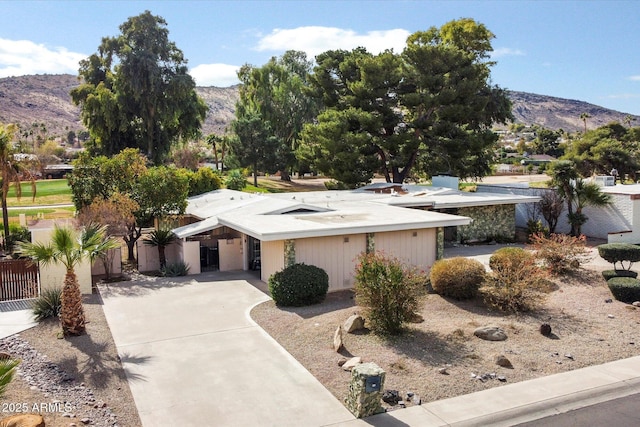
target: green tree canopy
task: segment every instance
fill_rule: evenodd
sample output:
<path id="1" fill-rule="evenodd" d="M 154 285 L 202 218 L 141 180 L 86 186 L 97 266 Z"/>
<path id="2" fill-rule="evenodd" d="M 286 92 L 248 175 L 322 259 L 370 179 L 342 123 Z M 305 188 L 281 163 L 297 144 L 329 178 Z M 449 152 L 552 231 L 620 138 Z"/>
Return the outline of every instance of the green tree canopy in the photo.
<path id="1" fill-rule="evenodd" d="M 186 61 L 181 50 L 168 38 L 168 32 L 166 20 L 147 11 L 139 15 L 130 18 L 120 26 L 121 34 L 115 37 L 104 37 L 97 52 L 81 62 L 79 73 L 83 81 L 81 85 L 71 91 L 73 102 L 81 106 L 81 116 L 93 139 L 93 148 L 98 154 L 113 155 L 127 147 L 141 148 L 155 164 L 160 163 L 169 151 L 172 144 L 182 138 L 192 138 L 198 134 L 207 110 L 206 103 L 196 95 L 194 81 L 188 73 Z"/>
<path id="2" fill-rule="evenodd" d="M 236 106 L 236 119 L 240 121 L 257 115 L 265 122 L 270 136 L 278 140 L 276 156 L 269 160 L 270 168 L 281 171 L 281 179 L 290 180 L 289 169 L 295 166 L 296 159 L 294 153 L 303 125 L 312 121 L 318 113 L 320 103 L 316 98 L 309 96 L 309 78 L 312 68 L 312 63 L 308 61 L 305 52 L 287 51 L 280 58 L 272 57 L 269 62 L 260 68 L 245 64 L 237 74 L 242 84 L 240 88 L 240 98 Z M 242 163 L 253 163 L 239 158 Z"/>
<path id="3" fill-rule="evenodd" d="M 388 182 L 403 182 L 415 175 L 431 175 L 446 171 L 465 177 L 480 177 L 489 173 L 497 137 L 491 130 L 492 123 L 512 120 L 509 101 L 504 90 L 490 84 L 490 69 L 493 63 L 487 60 L 493 36 L 484 26 L 470 19 L 461 19 L 427 31 L 412 34 L 403 53 L 399 55 L 390 50 L 374 56 L 361 47 L 352 51 L 329 51 L 317 56 L 317 66 L 311 79 L 315 89 L 315 95 L 321 99 L 326 109 L 318 118 L 317 123 L 306 125 L 303 134 L 303 146 L 297 151 L 300 157 L 312 162 L 320 171 L 330 174 L 345 171 L 346 185 L 357 186 L 365 183 L 377 172 L 383 173 Z M 367 158 L 351 164 L 336 164 L 343 160 L 350 162 L 359 156 Z"/>

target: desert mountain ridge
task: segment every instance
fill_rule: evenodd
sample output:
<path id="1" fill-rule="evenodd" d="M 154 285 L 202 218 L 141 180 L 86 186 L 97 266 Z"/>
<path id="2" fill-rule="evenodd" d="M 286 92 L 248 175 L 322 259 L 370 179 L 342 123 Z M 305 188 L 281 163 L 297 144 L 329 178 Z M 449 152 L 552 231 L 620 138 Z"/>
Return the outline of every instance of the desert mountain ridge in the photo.
<path id="1" fill-rule="evenodd" d="M 69 92 L 79 84 L 78 77 L 68 74 L 59 75 L 34 75 L 0 78 L 0 123 L 15 123 L 27 127 L 35 123 L 45 123 L 48 136 L 64 136 L 71 130 L 76 132 L 84 129 L 80 116 L 80 109 L 72 103 Z M 509 91 L 516 123 L 535 124 L 554 130 L 562 129 L 571 132 L 582 130 L 585 124 L 579 115 L 586 112 L 590 117 L 587 121 L 587 128 L 592 129 L 614 121 L 623 123 L 628 114 L 580 101 L 516 91 Z M 196 91 L 205 101 L 210 108 L 202 129 L 203 134 L 223 134 L 233 119 L 235 111 L 235 105 L 239 97 L 239 85 L 224 88 L 214 87 L 197 87 Z M 631 116 L 635 121 L 634 125 L 640 125 L 640 116 Z"/>

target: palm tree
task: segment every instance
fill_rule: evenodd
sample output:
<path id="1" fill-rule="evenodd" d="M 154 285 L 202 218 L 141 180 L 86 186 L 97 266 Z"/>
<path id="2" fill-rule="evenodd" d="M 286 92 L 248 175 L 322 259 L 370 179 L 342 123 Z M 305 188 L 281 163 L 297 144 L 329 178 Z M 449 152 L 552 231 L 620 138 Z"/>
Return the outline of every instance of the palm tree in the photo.
<path id="1" fill-rule="evenodd" d="M 9 248 L 7 246 L 7 240 L 9 236 L 9 223 L 7 203 L 7 197 L 10 185 L 13 181 L 15 185 L 16 197 L 21 198 L 21 177 L 28 177 L 30 180 L 34 200 L 36 193 L 36 186 L 34 177 L 23 162 L 16 161 L 12 151 L 11 142 L 15 129 L 15 125 L 10 125 L 6 126 L 0 125 L 0 165 L 1 195 L 3 226 L 4 237 L 3 246 L 6 252 Z"/>
<path id="2" fill-rule="evenodd" d="M 17 367 L 20 362 L 19 360 L 5 357 L 5 358 L 0 359 L 0 398 L 4 395 L 6 388 L 12 380 L 15 372 L 15 368 Z"/>
<path id="3" fill-rule="evenodd" d="M 79 232 L 69 227 L 61 227 L 55 224 L 50 243 L 25 243 L 20 246 L 23 254 L 30 257 L 44 265 L 53 264 L 62 264 L 67 269 L 62 289 L 60 319 L 64 335 L 82 335 L 85 331 L 85 317 L 82 302 L 82 297 L 74 268 L 83 260 L 88 259 L 92 262 L 110 249 L 119 246 L 115 240 L 105 239 L 106 231 L 106 226 L 90 226 L 82 228 Z"/>
<path id="4" fill-rule="evenodd" d="M 591 115 L 585 112 L 580 114 L 580 119 L 583 120 L 584 124 L 584 131 L 586 134 L 587 130 L 587 119 L 592 117 Z"/>
<path id="5" fill-rule="evenodd" d="M 582 213 L 584 207 L 590 206 L 599 207 L 603 207 L 609 204 L 612 201 L 610 195 L 602 192 L 600 186 L 592 182 L 586 182 L 582 179 L 577 179 L 573 185 L 575 208 L 573 218 L 568 218 L 571 225 L 571 234 L 574 236 L 581 236 L 581 226 L 588 220 L 587 216 Z"/>
<path id="6" fill-rule="evenodd" d="M 155 230 L 150 233 L 149 237 L 143 240 L 144 244 L 152 246 L 156 246 L 158 248 L 158 252 L 161 270 L 166 267 L 166 261 L 165 248 L 172 243 L 177 240 L 177 236 L 169 229 L 160 228 Z"/>

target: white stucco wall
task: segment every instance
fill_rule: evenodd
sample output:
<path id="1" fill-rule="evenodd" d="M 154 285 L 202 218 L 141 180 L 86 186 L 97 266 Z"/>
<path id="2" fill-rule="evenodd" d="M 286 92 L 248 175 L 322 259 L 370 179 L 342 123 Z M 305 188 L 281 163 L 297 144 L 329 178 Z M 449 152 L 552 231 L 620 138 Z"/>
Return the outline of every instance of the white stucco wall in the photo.
<path id="1" fill-rule="evenodd" d="M 41 290 L 56 288 L 62 288 L 66 271 L 65 267 L 61 264 L 51 264 L 46 266 L 40 265 L 40 276 Z M 80 287 L 81 293 L 86 294 L 92 293 L 92 285 L 91 266 L 89 261 L 85 260 L 77 265 L 74 269 Z M 31 229 L 32 243 L 49 243 L 53 228 L 48 229 Z"/>

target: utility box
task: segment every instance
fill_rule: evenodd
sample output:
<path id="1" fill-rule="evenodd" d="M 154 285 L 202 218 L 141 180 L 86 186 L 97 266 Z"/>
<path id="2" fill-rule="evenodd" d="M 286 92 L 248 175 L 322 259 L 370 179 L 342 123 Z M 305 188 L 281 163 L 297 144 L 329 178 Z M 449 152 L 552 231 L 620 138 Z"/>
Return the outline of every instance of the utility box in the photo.
<path id="1" fill-rule="evenodd" d="M 385 371 L 374 363 L 363 363 L 357 365 L 352 369 L 348 395 L 345 400 L 347 408 L 358 418 L 366 417 L 380 413 L 384 411 L 381 404 L 383 387 L 385 378 Z"/>

